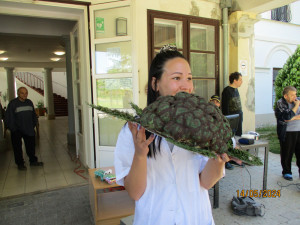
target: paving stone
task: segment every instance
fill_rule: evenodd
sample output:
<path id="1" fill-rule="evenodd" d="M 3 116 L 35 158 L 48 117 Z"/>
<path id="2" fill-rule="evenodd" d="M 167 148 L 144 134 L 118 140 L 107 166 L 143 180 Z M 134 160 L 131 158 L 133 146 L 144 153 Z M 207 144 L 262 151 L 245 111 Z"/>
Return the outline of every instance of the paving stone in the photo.
<path id="1" fill-rule="evenodd" d="M 248 166 L 245 168 L 236 167 L 232 171 L 226 170 L 226 176 L 220 180 L 220 197 L 219 208 L 212 210 L 216 225 L 226 225 L 230 224 L 239 225 L 264 225 L 283 224 L 298 225 L 300 220 L 300 208 L 299 181 L 297 168 L 294 161 L 292 165 L 294 181 L 290 182 L 283 179 L 281 173 L 280 156 L 270 152 L 269 157 L 268 178 L 267 189 L 281 190 L 281 197 L 271 198 L 253 198 L 257 201 L 265 205 L 265 215 L 262 217 L 238 216 L 234 214 L 231 209 L 231 203 L 232 197 L 237 195 L 237 190 L 250 190 L 250 188 L 259 190 L 262 188 L 263 172 L 263 167 L 254 167 Z M 40 193 L 2 199 L 0 197 L 0 225 L 92 225 L 94 224 L 89 202 L 88 185 L 71 187 Z M 122 219 L 122 225 L 132 225 L 133 216 Z M 213 191 L 209 190 L 211 202 L 213 202 Z M 259 156 L 263 159 L 263 151 L 259 151 Z"/>
<path id="2" fill-rule="evenodd" d="M 89 202 L 88 185 L 82 185 L 84 186 L 69 187 L 62 189 L 41 193 L 18 197 L 4 199 L 0 200 L 0 214 L 1 216 L 0 225 L 57 225 L 55 224 L 64 225 L 92 225 L 94 224 Z"/>

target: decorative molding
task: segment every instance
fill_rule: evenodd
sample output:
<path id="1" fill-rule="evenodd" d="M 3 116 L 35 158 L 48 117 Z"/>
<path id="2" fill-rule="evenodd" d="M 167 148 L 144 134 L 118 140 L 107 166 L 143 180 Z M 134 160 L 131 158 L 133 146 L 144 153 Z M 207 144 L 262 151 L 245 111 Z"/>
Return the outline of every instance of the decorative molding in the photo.
<path id="1" fill-rule="evenodd" d="M 275 43 L 285 44 L 294 45 L 298 45 L 300 44 L 300 40 L 295 40 L 285 39 L 281 39 L 268 36 L 259 35 L 255 35 L 255 42 L 256 40 L 259 41 L 263 41 Z"/>
<path id="2" fill-rule="evenodd" d="M 274 53 L 279 52 L 277 51 L 282 51 L 287 53 L 290 57 L 293 53 L 293 51 L 286 46 L 284 45 L 279 45 L 274 47 L 269 51 L 269 52 L 266 57 L 265 59 L 264 66 L 267 67 L 268 67 L 270 60 Z"/>

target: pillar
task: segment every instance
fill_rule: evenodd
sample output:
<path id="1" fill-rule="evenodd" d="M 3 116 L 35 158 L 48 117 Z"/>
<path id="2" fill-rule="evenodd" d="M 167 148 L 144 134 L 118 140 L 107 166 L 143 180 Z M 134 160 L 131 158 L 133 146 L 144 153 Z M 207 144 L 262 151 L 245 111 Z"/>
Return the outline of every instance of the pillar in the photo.
<path id="1" fill-rule="evenodd" d="M 2 148 L 2 143 L 4 140 L 4 134 L 3 130 L 4 128 L 3 124 L 2 119 L 4 116 L 3 114 L 2 116 L 2 104 L 1 104 L 0 111 L 0 146 L 2 150 L 3 146 Z M 0 99 L 1 98 L 1 93 L 0 91 Z M 1 102 L 1 100 L 1 99 L 0 100 L 0 104 Z"/>
<path id="2" fill-rule="evenodd" d="M 16 98 L 15 92 L 16 94 L 15 85 L 15 77 L 13 72 L 14 68 L 10 67 L 5 67 L 6 72 L 7 76 L 7 93 L 8 101 L 10 101 L 15 98 Z"/>
<path id="3" fill-rule="evenodd" d="M 68 109 L 68 132 L 67 136 L 68 144 L 71 145 L 75 145 L 76 143 L 75 130 L 75 121 L 74 110 L 73 91 L 72 72 L 71 56 L 71 52 L 70 37 L 68 36 L 63 36 L 63 39 L 65 43 L 65 48 L 66 56 L 65 54 L 66 60 L 66 69 L 67 89 Z"/>
<path id="4" fill-rule="evenodd" d="M 237 11 L 230 14 L 229 21 L 230 29 L 229 52 L 229 73 L 237 71 L 241 73 L 243 78 L 243 82 L 241 88 L 239 88 L 239 91 L 241 98 L 243 114 L 243 133 L 247 133 L 249 131 L 255 131 L 255 69 L 254 46 L 254 24 L 258 21 L 257 14 L 239 11 Z"/>
<path id="5" fill-rule="evenodd" d="M 44 92 L 45 106 L 47 109 L 47 118 L 48 120 L 52 120 L 55 119 L 54 106 L 53 94 L 52 77 L 52 68 L 44 68 Z"/>

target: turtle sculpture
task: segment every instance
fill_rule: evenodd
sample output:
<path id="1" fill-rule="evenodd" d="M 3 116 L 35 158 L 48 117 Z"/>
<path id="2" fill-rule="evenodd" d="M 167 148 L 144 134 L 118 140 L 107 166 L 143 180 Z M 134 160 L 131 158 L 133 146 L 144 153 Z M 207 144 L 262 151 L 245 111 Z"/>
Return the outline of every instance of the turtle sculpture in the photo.
<path id="1" fill-rule="evenodd" d="M 147 130 L 160 136 L 166 138 L 166 140 L 174 144 L 187 150 L 192 151 L 210 157 L 214 157 L 218 154 L 226 153 L 231 156 L 241 160 L 251 165 L 262 165 L 261 160 L 257 157 L 250 154 L 248 152 L 237 149 L 233 149 L 231 140 L 232 132 L 229 122 L 219 109 L 211 103 L 207 103 L 202 97 L 184 92 L 180 92 L 173 96 L 161 96 L 154 102 L 148 106 L 143 110 L 136 105 L 131 103 L 132 108 L 136 111 L 136 115 L 114 109 L 110 109 L 99 105 L 90 105 L 91 107 L 115 117 L 128 121 L 135 122 L 141 125 Z"/>

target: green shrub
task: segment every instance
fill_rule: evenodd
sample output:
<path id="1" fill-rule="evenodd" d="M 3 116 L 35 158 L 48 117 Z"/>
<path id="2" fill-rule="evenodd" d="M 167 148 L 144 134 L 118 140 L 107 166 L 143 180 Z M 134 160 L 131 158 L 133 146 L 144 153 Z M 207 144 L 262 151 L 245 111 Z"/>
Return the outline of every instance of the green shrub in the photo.
<path id="1" fill-rule="evenodd" d="M 283 89 L 287 86 L 293 86 L 297 89 L 297 93 L 300 93 L 300 46 L 298 46 L 298 47 L 293 55 L 289 57 L 287 61 L 281 70 L 279 71 L 275 81 L 275 90 L 276 96 L 275 100 L 274 109 L 275 109 L 277 101 L 282 97 L 282 93 Z"/>

